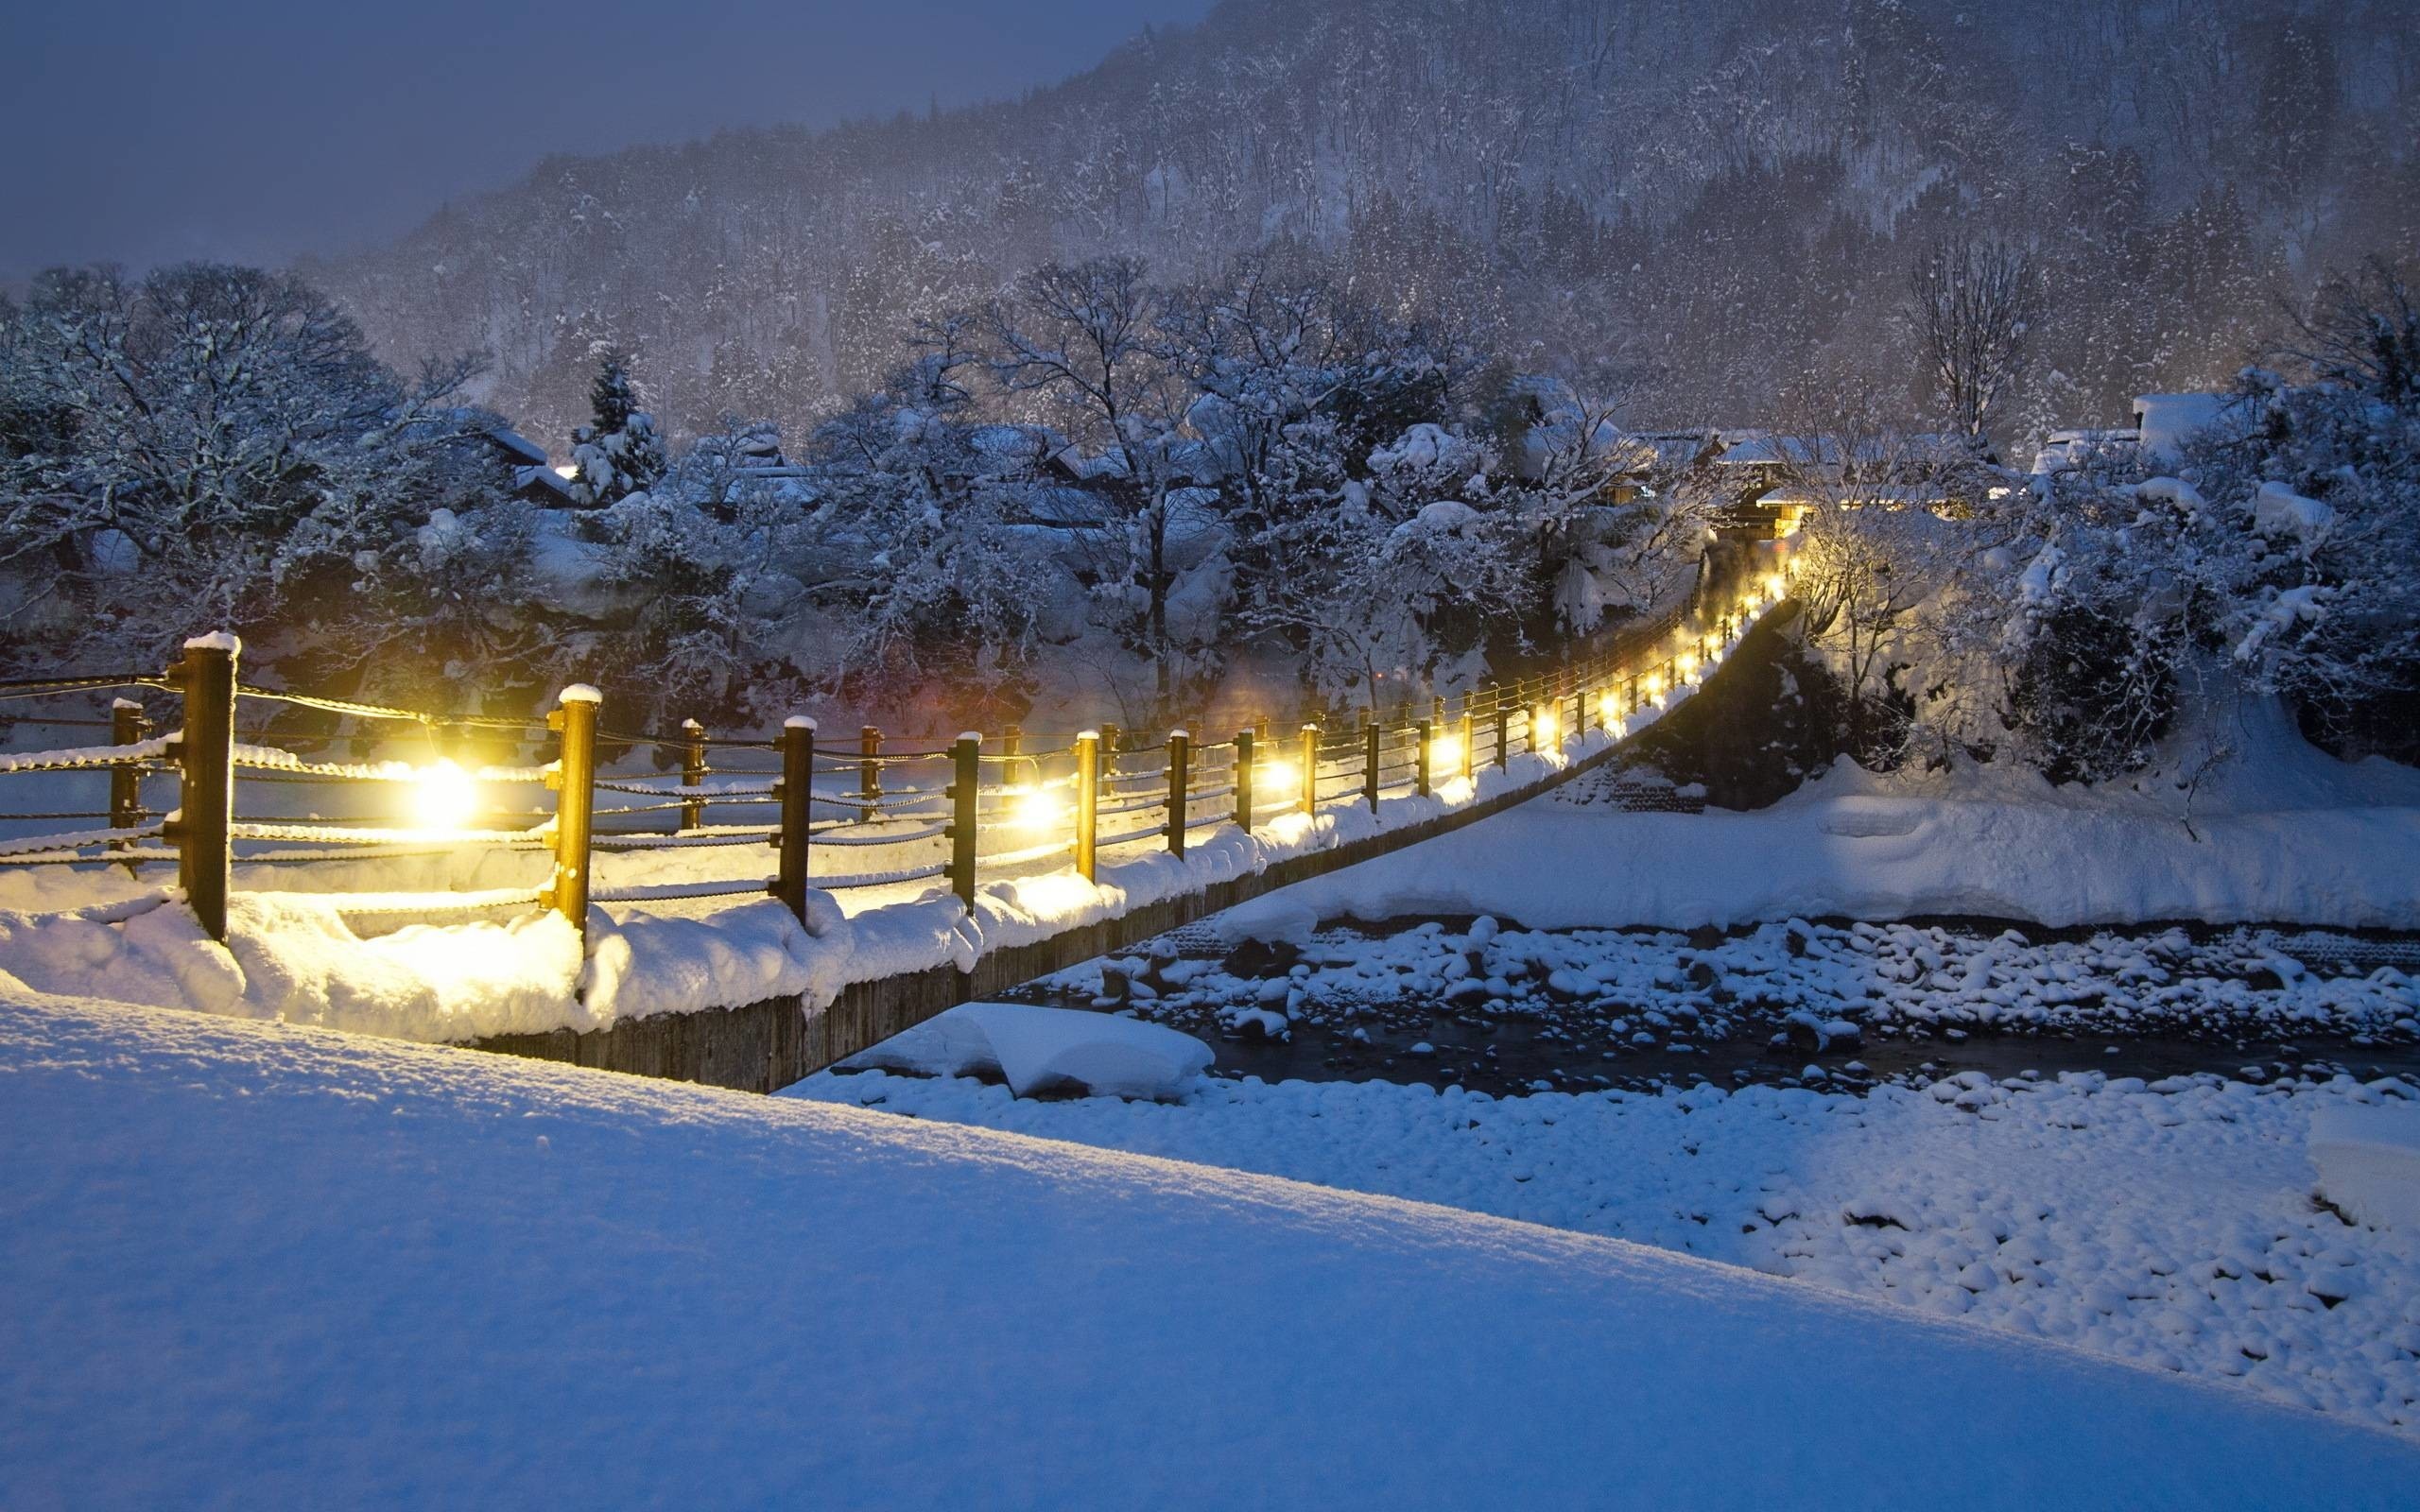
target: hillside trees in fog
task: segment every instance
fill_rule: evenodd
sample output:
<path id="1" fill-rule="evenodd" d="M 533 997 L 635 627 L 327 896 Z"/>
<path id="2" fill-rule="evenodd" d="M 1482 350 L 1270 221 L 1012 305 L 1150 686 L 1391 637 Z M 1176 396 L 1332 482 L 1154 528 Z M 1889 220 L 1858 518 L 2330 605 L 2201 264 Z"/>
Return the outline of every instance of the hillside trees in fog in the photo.
<path id="1" fill-rule="evenodd" d="M 2247 0 L 2109 6 L 2098 0 L 1847 0 L 1814 6 L 1771 0 L 1502 0 L 1445 7 L 1416 0 L 1230 0 L 1196 28 L 1167 28 L 1028 100 L 820 132 L 771 130 L 543 165 L 518 187 L 458 204 L 397 245 L 329 266 L 325 280 L 391 352 L 483 347 L 496 357 L 487 399 L 551 437 L 585 417 L 586 344 L 605 333 L 649 369 L 659 420 L 675 438 L 714 429 L 724 412 L 778 419 L 795 435 L 888 377 L 915 321 L 981 302 L 1041 265 L 1132 254 L 1175 284 L 1211 277 L 1239 251 L 1315 249 L 1357 296 L 1392 318 L 1462 326 L 1530 371 L 1621 351 L 1638 366 L 1634 424 L 1772 424 L 1791 374 L 1900 340 L 1905 270 L 1926 246 L 1990 234 L 2028 253 L 2058 301 L 1994 435 L 2008 455 L 2050 426 L 2121 423 L 2135 393 L 2221 386 L 2273 336 L 2277 300 L 2372 249 L 2411 251 L 2420 232 L 2420 145 L 2411 106 L 2420 44 L 2391 0 L 2312 8 Z"/>

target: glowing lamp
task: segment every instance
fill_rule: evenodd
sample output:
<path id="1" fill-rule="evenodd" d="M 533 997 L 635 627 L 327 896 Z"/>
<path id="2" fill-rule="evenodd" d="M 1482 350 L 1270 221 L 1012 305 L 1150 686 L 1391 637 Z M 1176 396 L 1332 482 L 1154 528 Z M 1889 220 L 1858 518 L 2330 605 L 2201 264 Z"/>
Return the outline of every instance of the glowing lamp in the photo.
<path id="1" fill-rule="evenodd" d="M 1558 717 L 1551 709 L 1542 708 L 1533 716 L 1531 727 L 1533 747 L 1555 745 L 1560 739 L 1560 726 Z"/>
<path id="2" fill-rule="evenodd" d="M 1288 762 L 1278 760 L 1260 764 L 1258 767 L 1259 780 L 1269 792 L 1290 794 L 1297 789 L 1301 777 L 1296 766 Z"/>
<path id="3" fill-rule="evenodd" d="M 417 772 L 414 783 L 413 807 L 418 826 L 429 830 L 458 830 L 465 828 L 477 810 L 478 793 L 471 776 L 451 760 L 442 760 Z"/>
<path id="4" fill-rule="evenodd" d="M 1691 680 L 1695 676 L 1699 667 L 1699 659 L 1694 653 L 1683 653 L 1676 658 L 1675 666 L 1679 679 L 1684 682 Z"/>
<path id="5" fill-rule="evenodd" d="M 1660 700 L 1664 692 L 1664 679 L 1660 674 L 1649 674 L 1642 679 L 1642 686 L 1643 696 L 1650 700 Z"/>
<path id="6" fill-rule="evenodd" d="M 1430 741 L 1429 759 L 1432 771 L 1456 769 L 1459 765 L 1461 758 L 1461 745 L 1458 737 L 1451 735 L 1441 735 Z"/>
<path id="7" fill-rule="evenodd" d="M 1041 788 L 1029 788 L 1015 793 L 1012 812 L 1016 822 L 1024 827 L 1038 830 L 1047 829 L 1061 822 L 1065 817 L 1065 808 L 1054 793 Z"/>

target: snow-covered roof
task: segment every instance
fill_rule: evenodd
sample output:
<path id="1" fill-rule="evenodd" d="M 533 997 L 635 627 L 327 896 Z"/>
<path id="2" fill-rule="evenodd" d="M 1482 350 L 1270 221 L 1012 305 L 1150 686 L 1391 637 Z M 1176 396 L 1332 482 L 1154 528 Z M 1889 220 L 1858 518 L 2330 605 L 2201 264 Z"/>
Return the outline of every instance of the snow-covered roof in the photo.
<path id="1" fill-rule="evenodd" d="M 489 430 L 489 437 L 507 452 L 529 466 L 544 467 L 549 462 L 549 455 L 545 449 L 508 426 Z"/>
<path id="2" fill-rule="evenodd" d="M 2075 429 L 2051 432 L 2036 454 L 2031 472 L 2038 476 L 2080 469 L 2096 456 L 2133 452 L 2139 444 L 2141 433 L 2131 428 L 2121 429 Z"/>
<path id="3" fill-rule="evenodd" d="M 1771 508 L 1838 505 L 1850 507 L 1864 506 L 1931 507 L 1951 501 L 1947 491 L 1937 486 L 1921 484 L 1843 483 L 1830 489 L 1775 488 L 1757 496 L 1756 505 Z"/>
<path id="4" fill-rule="evenodd" d="M 2179 457 L 2184 440 L 2217 422 L 2231 405 L 2232 396 L 2222 393 L 2198 392 L 2140 395 L 2135 402 L 2140 442 L 2146 459 L 2156 464 L 2171 463 Z"/>
<path id="5" fill-rule="evenodd" d="M 1724 447 L 1713 459 L 1718 465 L 1728 466 L 1832 464 L 1841 458 L 1837 445 L 1827 439 L 1775 436 L 1768 433 L 1731 433 L 1724 436 Z"/>
<path id="6" fill-rule="evenodd" d="M 578 504 L 571 492 L 568 481 L 545 465 L 525 465 L 514 469 L 514 486 L 517 491 L 537 488 L 566 505 Z"/>

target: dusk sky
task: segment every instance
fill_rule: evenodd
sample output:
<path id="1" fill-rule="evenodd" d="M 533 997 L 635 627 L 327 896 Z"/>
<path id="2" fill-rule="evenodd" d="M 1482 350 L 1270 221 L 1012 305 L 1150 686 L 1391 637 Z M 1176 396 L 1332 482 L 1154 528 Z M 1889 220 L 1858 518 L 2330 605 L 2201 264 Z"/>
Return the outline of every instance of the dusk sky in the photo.
<path id="1" fill-rule="evenodd" d="M 0 10 L 0 279 L 59 262 L 110 259 L 136 264 L 199 256 L 270 262 L 401 232 L 448 198 L 507 183 L 549 151 L 593 152 L 705 135 L 722 128 L 793 121 L 821 126 L 863 114 L 1009 95 L 1080 70 L 1145 24 L 1198 21 L 1210 0 L 699 0 L 680 8 L 631 0 L 553 0 L 506 10 L 474 0 L 424 0 L 406 9 L 254 0 L 199 6 L 170 0 L 5 0 Z"/>

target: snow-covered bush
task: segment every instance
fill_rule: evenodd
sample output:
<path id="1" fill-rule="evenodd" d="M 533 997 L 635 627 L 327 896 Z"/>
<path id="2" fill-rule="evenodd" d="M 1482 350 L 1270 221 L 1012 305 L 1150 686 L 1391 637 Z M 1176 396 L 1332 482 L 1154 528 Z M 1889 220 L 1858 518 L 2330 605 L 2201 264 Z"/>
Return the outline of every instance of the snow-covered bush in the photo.
<path id="1" fill-rule="evenodd" d="M 2387 309 L 2377 313 L 2380 359 L 2369 381 L 2356 384 L 2359 369 L 2319 368 L 2320 381 L 2290 385 L 2262 371 L 2245 375 L 2230 426 L 2206 435 L 2189 449 L 2186 474 L 2207 499 L 2222 541 L 2203 571 L 2221 598 L 2214 627 L 2237 670 L 2254 687 L 2290 697 L 2312 732 L 2341 749 L 2420 757 L 2420 387 L 2399 367 L 2419 330 L 2406 300 L 2399 324 Z"/>
<path id="2" fill-rule="evenodd" d="M 1815 634 L 1855 689 L 1875 664 L 1904 667 L 1915 716 L 1946 747 L 2010 753 L 2058 780 L 2105 780 L 2143 766 L 2187 698 L 2280 695 L 2293 702 L 2308 732 L 2339 751 L 2420 757 L 2420 316 L 2397 277 L 2376 266 L 2360 279 L 2330 284 L 2307 325 L 2305 350 L 2287 358 L 2296 374 L 2247 369 L 2208 427 L 2185 442 L 2177 476 L 2144 477 L 2138 459 L 2003 481 L 1945 521 L 1903 513 L 1818 515 L 1810 522 L 1801 580 Z"/>

